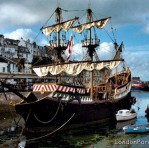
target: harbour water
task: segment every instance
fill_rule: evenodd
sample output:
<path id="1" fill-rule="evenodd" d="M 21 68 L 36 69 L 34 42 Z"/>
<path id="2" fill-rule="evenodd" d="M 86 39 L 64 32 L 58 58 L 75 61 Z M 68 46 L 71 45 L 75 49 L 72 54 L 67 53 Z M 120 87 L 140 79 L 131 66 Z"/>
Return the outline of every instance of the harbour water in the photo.
<path id="1" fill-rule="evenodd" d="M 55 134 L 43 133 L 39 135 L 35 134 L 22 134 L 23 129 L 23 125 L 22 125 L 18 128 L 15 127 L 15 124 L 20 124 L 21 120 L 17 115 L 15 118 L 15 122 L 14 120 L 14 116 L 10 115 L 5 116 L 7 115 L 0 116 L 0 123 L 9 122 L 11 123 L 9 127 L 3 126 L 6 124 L 1 124 L 0 127 L 0 147 L 7 148 L 62 148 L 77 148 L 75 147 L 82 148 L 138 148 L 148 148 L 149 146 L 149 135 L 148 133 L 144 134 L 130 134 L 128 135 L 123 133 L 122 128 L 124 126 L 130 124 L 136 124 L 136 125 L 149 123 L 148 122 L 148 120 L 145 116 L 145 112 L 144 112 L 149 102 L 149 92 L 132 92 L 132 96 L 135 96 L 137 100 L 135 105 L 132 106 L 138 114 L 136 119 L 131 120 L 126 122 L 117 123 L 115 124 L 109 123 L 106 125 L 101 125 L 94 127 L 80 129 L 58 133 Z"/>

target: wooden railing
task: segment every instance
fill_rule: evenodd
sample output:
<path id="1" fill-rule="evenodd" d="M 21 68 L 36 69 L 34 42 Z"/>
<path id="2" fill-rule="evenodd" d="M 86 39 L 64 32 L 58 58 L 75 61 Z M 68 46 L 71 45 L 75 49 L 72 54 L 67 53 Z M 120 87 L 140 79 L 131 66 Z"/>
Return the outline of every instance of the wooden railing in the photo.
<path id="1" fill-rule="evenodd" d="M 105 86 L 94 86 L 93 89 L 93 91 L 100 92 L 106 92 L 107 91 L 107 87 Z"/>

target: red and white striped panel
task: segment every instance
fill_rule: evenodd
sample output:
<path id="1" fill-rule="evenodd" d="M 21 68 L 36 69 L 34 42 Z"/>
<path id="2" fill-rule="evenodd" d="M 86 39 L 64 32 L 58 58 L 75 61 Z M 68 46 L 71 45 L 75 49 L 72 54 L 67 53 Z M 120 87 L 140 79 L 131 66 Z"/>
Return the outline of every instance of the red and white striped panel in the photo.
<path id="1" fill-rule="evenodd" d="M 85 89 L 83 89 L 77 88 L 77 92 L 81 94 L 85 94 Z"/>
<path id="2" fill-rule="evenodd" d="M 62 86 L 60 85 L 57 90 L 63 92 L 71 92 L 75 93 L 75 91 L 76 91 L 81 94 L 85 94 L 85 89 L 77 88 L 65 86 Z"/>
<path id="3" fill-rule="evenodd" d="M 33 92 L 42 92 L 40 91 L 48 92 L 52 92 L 56 90 L 58 86 L 55 84 L 34 84 L 33 87 Z"/>
<path id="4" fill-rule="evenodd" d="M 61 84 L 57 90 L 63 92 L 75 92 L 75 88 L 66 86 L 61 86 Z"/>
<path id="5" fill-rule="evenodd" d="M 53 84 L 34 84 L 33 87 L 33 92 L 42 92 L 40 91 L 45 92 L 52 92 L 56 90 L 57 90 L 61 92 L 71 92 L 75 93 L 76 91 L 81 94 L 85 94 L 85 89 L 80 88 L 76 88 L 72 87 L 59 85 Z"/>

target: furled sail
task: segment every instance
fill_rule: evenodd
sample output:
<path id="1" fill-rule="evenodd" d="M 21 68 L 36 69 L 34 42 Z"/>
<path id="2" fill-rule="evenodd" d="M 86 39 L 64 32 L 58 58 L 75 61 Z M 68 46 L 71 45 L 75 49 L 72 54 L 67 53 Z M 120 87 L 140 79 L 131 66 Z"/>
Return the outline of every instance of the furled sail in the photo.
<path id="1" fill-rule="evenodd" d="M 33 68 L 33 69 L 38 76 L 41 77 L 48 75 L 48 73 L 51 73 L 53 75 L 57 75 L 62 73 L 63 72 L 64 72 L 69 75 L 74 76 L 78 75 L 79 74 L 84 70 L 90 71 L 95 70 L 102 70 L 104 68 L 111 69 L 111 70 L 116 68 L 120 63 L 120 61 L 106 61 L 102 62 L 98 62 L 100 63 L 94 62 L 96 63 L 92 62 L 85 62 L 79 63 L 81 62 L 75 63 L 69 63 L 61 65 L 56 65 L 41 67 Z"/>
<path id="2" fill-rule="evenodd" d="M 96 27 L 100 29 L 102 29 L 106 24 L 111 17 L 109 17 L 107 18 L 95 21 L 90 22 L 83 24 L 73 27 L 72 26 L 72 30 L 78 33 L 82 33 L 82 31 L 86 29 L 90 29 L 90 28 L 95 26 Z"/>
<path id="3" fill-rule="evenodd" d="M 78 18 L 76 16 L 75 18 L 64 22 L 61 22 L 61 23 L 50 26 L 43 28 L 41 28 L 42 32 L 47 36 L 50 36 L 52 32 L 59 32 L 62 28 L 64 31 L 68 31 L 68 30 L 72 25 Z"/>
<path id="4" fill-rule="evenodd" d="M 123 46 L 123 41 L 116 52 L 115 56 L 114 56 L 113 60 L 117 60 L 121 58 L 121 54 Z"/>

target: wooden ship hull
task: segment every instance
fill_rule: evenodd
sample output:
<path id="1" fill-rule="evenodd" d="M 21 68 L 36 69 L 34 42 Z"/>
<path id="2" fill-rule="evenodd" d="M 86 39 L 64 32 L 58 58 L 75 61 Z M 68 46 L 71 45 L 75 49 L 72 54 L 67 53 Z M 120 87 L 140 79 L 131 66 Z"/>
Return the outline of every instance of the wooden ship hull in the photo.
<path id="1" fill-rule="evenodd" d="M 68 129 L 72 129 L 80 127 L 84 127 L 101 123 L 106 123 L 111 121 L 116 123 L 116 119 L 115 115 L 116 111 L 120 110 L 121 109 L 130 109 L 131 105 L 135 103 L 135 99 L 131 96 L 131 83 L 129 82 L 119 87 L 115 90 L 115 94 L 113 99 L 111 94 L 111 98 L 105 99 L 103 93 L 97 98 L 92 100 L 88 97 L 85 96 L 85 94 L 81 94 L 75 95 L 77 93 L 71 93 L 72 96 L 74 96 L 73 100 L 71 99 L 67 99 L 68 96 L 70 96 L 70 92 L 62 92 L 58 89 L 55 91 L 54 89 L 54 93 L 62 94 L 64 95 L 58 97 L 58 95 L 54 97 L 55 96 L 51 93 L 45 92 L 44 97 L 35 101 L 28 102 L 28 104 L 25 100 L 20 103 L 15 105 L 15 108 L 16 112 L 22 116 L 25 122 L 25 125 L 26 129 L 32 129 L 32 130 L 37 132 L 42 131 L 38 129 L 40 129 L 44 130 L 44 129 L 52 131 L 53 130 L 58 129 L 62 126 L 62 130 Z M 41 88 L 42 88 L 43 91 L 43 87 L 45 84 L 40 87 L 38 85 L 38 91 L 40 92 L 35 92 L 33 93 L 39 96 L 39 94 L 42 96 L 43 94 L 40 94 Z M 104 91 L 107 92 L 107 90 Z"/>
<path id="2" fill-rule="evenodd" d="M 91 125 L 94 124 L 101 123 L 109 121 L 116 121 L 115 116 L 115 112 L 120 109 L 125 108 L 130 109 L 132 102 L 131 104 L 132 99 L 129 92 L 129 94 L 128 95 L 121 99 L 116 101 L 111 102 L 109 101 L 89 102 L 81 102 L 81 104 L 79 104 L 76 100 L 72 102 L 69 103 L 65 101 L 60 101 L 59 99 L 53 100 L 52 98 L 46 97 L 42 99 L 32 103 L 25 103 L 17 104 L 15 107 L 16 112 L 21 115 L 24 119 L 26 128 L 27 127 L 48 127 L 52 129 L 57 128 L 63 125 L 64 124 L 73 116 L 73 117 L 68 123 L 65 127 L 73 128 Z"/>

